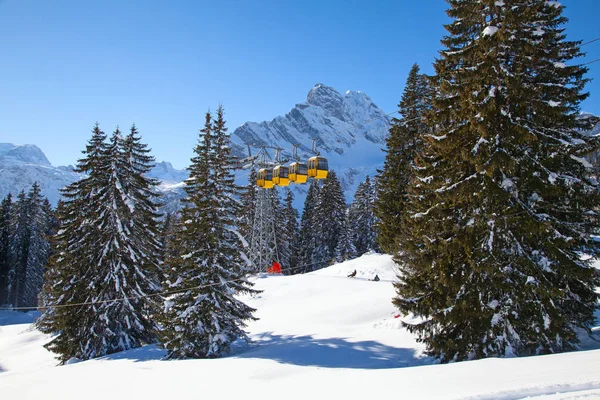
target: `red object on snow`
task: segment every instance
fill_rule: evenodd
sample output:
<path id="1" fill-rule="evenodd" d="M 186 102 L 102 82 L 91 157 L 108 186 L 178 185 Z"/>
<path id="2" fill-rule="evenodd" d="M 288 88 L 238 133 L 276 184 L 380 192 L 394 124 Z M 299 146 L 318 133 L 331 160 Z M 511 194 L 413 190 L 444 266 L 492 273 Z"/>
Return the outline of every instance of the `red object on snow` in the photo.
<path id="1" fill-rule="evenodd" d="M 271 267 L 271 273 L 274 274 L 280 274 L 281 272 L 281 266 L 277 261 L 273 261 L 273 265 Z M 267 270 L 268 272 L 268 269 Z"/>
<path id="2" fill-rule="evenodd" d="M 279 263 L 275 261 L 274 261 L 272 265 L 272 266 L 267 268 L 267 273 L 280 274 L 282 273 L 281 267 Z"/>

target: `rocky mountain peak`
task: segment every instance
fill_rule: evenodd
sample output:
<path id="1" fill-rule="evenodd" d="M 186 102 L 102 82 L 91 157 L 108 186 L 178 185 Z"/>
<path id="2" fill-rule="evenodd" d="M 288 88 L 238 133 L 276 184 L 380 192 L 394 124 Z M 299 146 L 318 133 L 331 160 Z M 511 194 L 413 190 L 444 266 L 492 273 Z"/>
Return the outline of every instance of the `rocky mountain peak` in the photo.
<path id="1" fill-rule="evenodd" d="M 33 164 L 45 166 L 52 166 L 40 148 L 34 145 L 29 144 L 23 145 L 16 145 L 8 143 L 0 143 L 0 163 L 7 164 L 5 163 L 16 164 Z"/>

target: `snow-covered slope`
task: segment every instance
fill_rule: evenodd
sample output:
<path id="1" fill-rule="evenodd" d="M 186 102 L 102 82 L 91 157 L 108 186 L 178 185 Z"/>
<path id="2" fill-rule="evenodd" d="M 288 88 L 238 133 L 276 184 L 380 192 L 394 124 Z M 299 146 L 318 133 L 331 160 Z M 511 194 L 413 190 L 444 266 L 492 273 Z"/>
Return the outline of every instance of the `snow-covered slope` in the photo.
<path id="1" fill-rule="evenodd" d="M 587 342 L 583 351 L 547 356 L 487 360 L 440 365 L 422 354 L 422 348 L 403 327 L 390 300 L 395 295 L 391 281 L 395 276 L 394 266 L 389 256 L 373 254 L 306 275 L 255 277 L 256 287 L 264 292 L 245 301 L 257 308 L 256 315 L 260 319 L 249 324 L 248 330 L 253 341 L 251 345 L 237 344 L 232 355 L 221 359 L 201 360 L 163 361 L 164 351 L 153 345 L 93 360 L 57 367 L 53 356 L 41 346 L 49 338 L 30 328 L 31 315 L 0 311 L 0 397 L 8 399 L 87 399 L 130 398 L 152 400 L 196 398 L 280 399 L 333 398 L 361 400 L 398 397 L 404 399 L 596 399 L 600 398 L 600 352 L 598 343 Z M 346 278 L 347 272 L 357 269 L 357 278 Z M 377 273 L 383 281 L 368 281 Z"/>
<path id="2" fill-rule="evenodd" d="M 237 145 L 233 147 L 240 156 L 248 153 L 246 149 L 239 144 L 249 144 L 255 147 L 265 146 L 284 149 L 281 158 L 291 158 L 291 150 L 294 144 L 300 144 L 298 155 L 305 160 L 312 155 L 312 141 L 316 140 L 317 150 L 329 160 L 330 169 L 335 170 L 342 183 L 347 199 L 351 200 L 357 186 L 367 175 L 374 176 L 383 163 L 385 156 L 383 151 L 391 120 L 365 93 L 358 91 L 348 91 L 343 95 L 331 87 L 322 84 L 318 84 L 309 91 L 305 102 L 296 105 L 286 115 L 277 117 L 270 121 L 245 123 L 233 132 L 232 138 Z M 306 190 L 304 186 L 291 185 L 303 199 Z M 270 151 L 272 158 L 274 153 Z"/>

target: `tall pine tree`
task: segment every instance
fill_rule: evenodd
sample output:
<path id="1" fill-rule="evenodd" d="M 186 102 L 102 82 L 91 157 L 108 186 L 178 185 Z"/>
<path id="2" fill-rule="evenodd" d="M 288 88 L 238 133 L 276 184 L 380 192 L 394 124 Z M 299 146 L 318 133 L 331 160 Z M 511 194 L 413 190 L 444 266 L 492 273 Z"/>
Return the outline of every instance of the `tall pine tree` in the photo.
<path id="1" fill-rule="evenodd" d="M 10 239 L 12 235 L 12 227 L 11 220 L 13 203 L 10 192 L 0 205 L 0 305 L 4 305 L 8 303 L 9 295 L 8 296 L 10 261 Z"/>
<path id="2" fill-rule="evenodd" d="M 340 182 L 337 177 L 335 171 L 330 171 L 319 193 L 319 200 L 314 212 L 315 218 L 313 223 L 313 227 L 315 236 L 315 245 L 313 255 L 313 260 L 316 269 L 322 268 L 332 264 L 336 257 L 336 250 L 345 227 L 346 209 L 346 201 Z"/>
<path id="3" fill-rule="evenodd" d="M 50 282 L 47 298 L 50 306 L 38 326 L 45 331 L 59 333 L 46 347 L 60 354 L 61 362 L 73 357 L 87 359 L 135 347 L 155 341 L 156 323 L 152 321 L 151 316 L 156 307 L 152 297 L 160 288 L 157 282 L 160 251 L 154 197 L 150 190 L 156 183 L 142 175 L 150 169 L 152 160 L 133 127 L 129 136 L 123 138 L 117 128 L 106 146 L 104 133 L 96 126 L 86 150 L 86 157 L 78 163 L 78 172 L 87 172 L 87 177 L 69 186 L 64 192 L 66 200 L 60 213 L 62 228 L 56 239 L 57 256 L 51 262 L 46 275 Z M 85 303 L 74 307 L 75 303 Z"/>
<path id="4" fill-rule="evenodd" d="M 427 131 L 427 126 L 425 122 L 426 114 L 431 108 L 432 96 L 433 91 L 426 77 L 419 73 L 419 66 L 415 63 L 409 73 L 402 98 L 399 104 L 400 119 L 393 119 L 386 143 L 386 157 L 384 167 L 379 176 L 377 188 L 378 192 L 378 200 L 375 208 L 375 212 L 379 221 L 377 225 L 378 235 L 378 241 L 384 251 L 393 254 L 400 250 L 397 245 L 398 237 L 404 230 L 401 218 L 406 211 L 406 204 L 408 200 L 408 185 L 414 177 L 414 159 L 421 153 L 423 136 Z"/>
<path id="5" fill-rule="evenodd" d="M 85 177 L 61 189 L 63 200 L 57 210 L 56 214 L 61 226 L 53 240 L 53 247 L 46 270 L 43 291 L 49 305 L 38 320 L 36 325 L 42 332 L 55 334 L 54 339 L 44 346 L 59 355 L 59 360 L 63 363 L 74 357 L 85 358 L 88 351 L 83 339 L 89 336 L 88 321 L 96 317 L 90 305 L 72 305 L 90 302 L 95 300 L 87 291 L 90 287 L 87 282 L 91 279 L 97 262 L 93 257 L 91 243 L 101 234 L 94 221 L 98 216 L 93 213 L 93 206 L 97 201 L 98 196 L 105 186 L 105 180 L 102 173 L 101 165 L 105 159 L 107 146 L 105 142 L 107 136 L 96 123 L 92 131 L 92 135 L 83 152 L 84 157 L 79 160 L 74 170 Z"/>
<path id="6" fill-rule="evenodd" d="M 406 234 L 401 237 L 396 256 L 401 272 L 394 303 L 400 310 L 423 318 L 421 322 L 407 324 L 431 354 L 445 362 L 491 356 L 540 354 L 570 350 L 579 346 L 578 329 L 590 333 L 598 298 L 595 290 L 600 280 L 589 260 L 581 260 L 581 252 L 598 256 L 598 245 L 589 238 L 598 228 L 597 204 L 600 200 L 598 183 L 589 176 L 589 165 L 582 157 L 598 146 L 597 139 L 580 135 L 577 115 L 580 103 L 587 95 L 583 93 L 585 68 L 572 63 L 580 55 L 579 42 L 566 41 L 562 26 L 565 21 L 560 3 L 541 0 L 514 1 L 472 0 L 450 0 L 449 16 L 455 20 L 446 27 L 450 34 L 441 41 L 446 48 L 435 64 L 435 80 L 440 92 L 428 121 L 430 132 L 422 156 L 415 167 L 416 178 L 410 188 L 409 212 L 403 219 Z"/>
<path id="7" fill-rule="evenodd" d="M 374 210 L 376 192 L 375 187 L 375 183 L 367 176 L 365 180 L 359 184 L 349 211 L 349 215 L 350 227 L 353 231 L 353 245 L 358 255 L 364 254 L 370 251 L 374 251 L 378 250 L 376 229 L 375 231 L 376 218 Z"/>
<path id="8" fill-rule="evenodd" d="M 305 200 L 300 225 L 298 248 L 298 255 L 299 265 L 297 269 L 294 273 L 303 273 L 313 271 L 316 267 L 313 256 L 314 250 L 316 246 L 316 238 L 315 233 L 316 217 L 315 213 L 319 200 L 320 187 L 316 180 L 311 180 L 309 186 L 308 192 Z"/>
<path id="9" fill-rule="evenodd" d="M 219 107 L 215 121 L 207 112 L 204 126 L 189 169 L 190 177 L 186 182 L 187 199 L 182 214 L 182 229 L 177 232 L 175 244 L 180 255 L 167 260 L 168 281 L 165 286 L 174 291 L 181 291 L 168 298 L 164 317 L 164 329 L 161 334 L 161 339 L 168 351 L 168 358 L 214 358 L 226 353 L 235 339 L 247 337 L 243 329 L 247 320 L 253 319 L 253 309 L 237 299 L 234 295 L 256 293 L 251 284 L 245 277 L 249 262 L 242 252 L 241 237 L 235 225 L 240 215 L 241 206 L 236 198 L 240 190 L 234 183 L 233 170 L 236 164 L 230 152 L 222 107 Z"/>

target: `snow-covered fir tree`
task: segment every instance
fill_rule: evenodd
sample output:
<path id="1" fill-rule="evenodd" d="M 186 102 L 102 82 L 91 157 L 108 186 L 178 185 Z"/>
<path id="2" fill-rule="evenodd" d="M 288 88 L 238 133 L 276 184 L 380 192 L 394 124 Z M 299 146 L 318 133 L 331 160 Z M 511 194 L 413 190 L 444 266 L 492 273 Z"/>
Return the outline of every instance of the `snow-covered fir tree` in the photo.
<path id="1" fill-rule="evenodd" d="M 559 2 L 540 0 L 517 1 L 451 0 L 448 15 L 455 20 L 446 26 L 449 33 L 442 42 L 445 47 L 435 65 L 435 82 L 440 92 L 434 101 L 434 108 L 427 121 L 429 128 L 423 153 L 415 166 L 416 177 L 409 189 L 408 215 L 401 220 L 406 234 L 400 236 L 396 258 L 401 272 L 394 304 L 404 313 L 411 313 L 422 320 L 405 324 L 426 346 L 428 353 L 444 362 L 493 356 L 542 354 L 575 349 L 579 343 L 577 331 L 590 332 L 598 302 L 600 279 L 590 260 L 581 259 L 582 252 L 597 258 L 600 249 L 589 235 L 598 231 L 598 205 L 600 201 L 598 181 L 589 174 L 591 166 L 583 157 L 598 147 L 598 139 L 580 135 L 579 104 L 587 95 L 583 93 L 585 69 L 574 60 L 581 55 L 578 42 L 567 41 L 562 27 L 565 21 Z"/>
<path id="2" fill-rule="evenodd" d="M 350 224 L 350 228 L 353 232 L 353 245 L 357 254 L 361 255 L 370 251 L 374 251 L 378 250 L 376 227 L 376 218 L 374 210 L 375 206 L 376 188 L 375 182 L 371 180 L 368 175 L 365 180 L 359 184 L 355 193 L 353 201 L 350 207 L 348 219 Z"/>
<path id="3" fill-rule="evenodd" d="M 123 138 L 118 128 L 113 134 L 108 145 L 104 142 L 105 134 L 96 126 L 86 150 L 86 157 L 78 163 L 78 171 L 88 173 L 87 177 L 67 187 L 64 193 L 66 199 L 64 207 L 60 212 L 62 228 L 56 239 L 58 255 L 50 265 L 46 276 L 51 282 L 48 296 L 49 308 L 39 329 L 59 333 L 47 346 L 50 350 L 57 352 L 62 362 L 72 357 L 87 359 L 124 350 L 155 341 L 157 326 L 151 317 L 157 307 L 155 295 L 160 288 L 158 281 L 160 249 L 155 199 L 156 195 L 150 190 L 157 183 L 143 175 L 151 169 L 153 159 L 148 156 L 146 146 L 142 144 L 134 127 L 128 136 Z M 64 314 L 80 312 L 76 319 Z M 69 307 L 69 303 L 81 303 L 86 305 Z"/>
<path id="4" fill-rule="evenodd" d="M 23 296 L 26 283 L 27 261 L 29 245 L 29 224 L 27 195 L 23 189 L 17 196 L 17 199 L 12 210 L 11 220 L 12 228 L 12 234 L 9 240 L 9 257 L 8 290 L 9 294 L 8 303 L 15 307 L 19 307 L 24 306 L 23 301 Z"/>
<path id="5" fill-rule="evenodd" d="M 240 201 L 242 205 L 242 209 L 240 218 L 238 224 L 240 234 L 244 237 L 247 242 L 250 243 L 252 238 L 254 222 L 256 202 L 258 187 L 256 183 L 257 174 L 255 169 L 251 167 L 249 175 L 248 184 L 244 187 L 240 196 Z"/>
<path id="6" fill-rule="evenodd" d="M 409 183 L 414 177 L 414 158 L 421 153 L 423 135 L 427 132 L 427 126 L 425 122 L 426 114 L 431 108 L 432 95 L 433 91 L 429 82 L 425 76 L 419 73 L 419 66 L 415 63 L 409 73 L 402 98 L 399 104 L 399 112 L 402 118 L 393 118 L 386 144 L 386 157 L 384 167 L 380 173 L 377 186 L 378 196 L 375 212 L 379 221 L 377 225 L 378 242 L 384 251 L 393 254 L 400 250 L 397 245 L 398 238 L 405 230 L 402 223 L 402 216 L 406 212 L 407 192 Z"/>
<path id="7" fill-rule="evenodd" d="M 49 252 L 49 240 L 48 235 L 50 228 L 50 216 L 51 211 L 44 207 L 44 199 L 41 194 L 40 186 L 35 182 L 28 194 L 27 201 L 27 218 L 28 232 L 25 280 L 22 297 L 21 306 L 28 307 L 36 307 L 38 304 L 38 296 L 42 287 L 44 271 L 48 258 Z"/>
<path id="8" fill-rule="evenodd" d="M 249 267 L 249 261 L 242 252 L 242 239 L 235 225 L 241 213 L 241 206 L 237 198 L 241 189 L 234 184 L 234 168 L 236 163 L 230 152 L 223 113 L 223 107 L 219 107 L 214 121 L 210 113 L 206 113 L 205 125 L 201 132 L 189 170 L 190 175 L 185 188 L 187 196 L 182 214 L 182 229 L 177 232 L 175 244 L 180 255 L 166 260 L 168 279 L 164 287 L 176 293 L 168 297 L 162 319 L 164 328 L 161 334 L 161 341 L 167 349 L 169 358 L 215 358 L 227 352 L 232 342 L 239 338 L 248 339 L 243 329 L 247 320 L 255 319 L 252 314 L 255 310 L 237 299 L 235 295 L 257 293 L 245 276 Z"/>
<path id="9" fill-rule="evenodd" d="M 356 249 L 354 246 L 355 238 L 355 232 L 352 226 L 351 215 L 348 208 L 345 214 L 344 222 L 338 243 L 335 252 L 335 259 L 338 263 L 356 258 L 357 254 Z"/>
<path id="10" fill-rule="evenodd" d="M 56 214 L 61 226 L 53 240 L 52 253 L 47 266 L 43 290 L 48 306 L 35 324 L 42 332 L 56 335 L 45 347 L 59 355 L 59 360 L 63 363 L 72 358 L 84 358 L 88 351 L 83 341 L 89 334 L 88 321 L 96 317 L 90 305 L 71 306 L 96 300 L 89 294 L 87 280 L 92 277 L 95 269 L 90 267 L 96 265 L 90 244 L 99 234 L 99 229 L 93 222 L 98 216 L 93 213 L 93 207 L 99 194 L 105 186 L 101 165 L 106 158 L 106 135 L 96 123 L 92 131 L 92 135 L 83 152 L 84 157 L 78 160 L 75 171 L 85 176 L 61 190 L 63 200 L 57 210 Z"/>
<path id="11" fill-rule="evenodd" d="M 319 200 L 320 187 L 317 180 L 311 180 L 309 186 L 307 195 L 305 199 L 303 211 L 301 218 L 298 245 L 298 257 L 299 265 L 297 269 L 294 273 L 303 273 L 313 271 L 316 267 L 313 256 L 314 250 L 316 245 L 315 226 L 316 217 L 315 213 Z"/>
<path id="12" fill-rule="evenodd" d="M 44 208 L 44 199 L 41 195 L 40 187 L 36 181 L 27 194 L 23 190 L 18 196 L 17 202 L 12 207 L 12 215 L 9 229 L 12 233 L 9 239 L 8 258 L 9 262 L 8 275 L 8 303 L 15 307 L 36 307 L 38 303 L 37 298 L 43 282 L 43 274 L 48 255 L 48 232 L 49 216 Z"/>
<path id="13" fill-rule="evenodd" d="M 9 193 L 5 199 L 3 199 L 0 205 L 0 305 L 4 305 L 8 303 L 8 293 L 10 262 L 10 239 L 12 235 L 12 226 L 11 222 L 12 210 L 12 195 Z"/>
<path id="14" fill-rule="evenodd" d="M 181 227 L 181 223 L 179 214 L 175 213 L 168 213 L 164 218 L 161 230 L 161 246 L 163 250 L 163 255 L 162 259 L 169 259 L 177 256 L 177 249 L 175 243 L 176 233 Z"/>
<path id="15" fill-rule="evenodd" d="M 336 250 L 345 227 L 346 207 L 347 207 L 345 197 L 335 171 L 329 171 L 328 176 L 324 181 L 323 186 L 319 193 L 319 200 L 314 211 L 315 218 L 313 223 L 313 227 L 315 236 L 315 245 L 313 253 L 313 259 L 316 269 L 322 268 L 332 264 L 336 257 Z"/>

